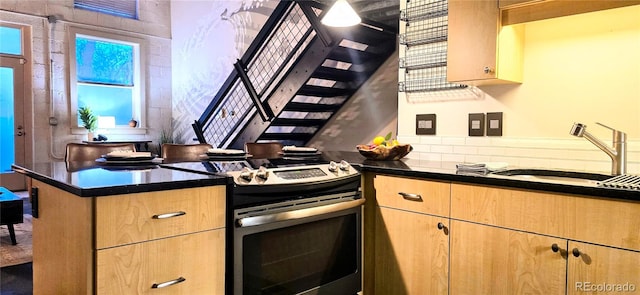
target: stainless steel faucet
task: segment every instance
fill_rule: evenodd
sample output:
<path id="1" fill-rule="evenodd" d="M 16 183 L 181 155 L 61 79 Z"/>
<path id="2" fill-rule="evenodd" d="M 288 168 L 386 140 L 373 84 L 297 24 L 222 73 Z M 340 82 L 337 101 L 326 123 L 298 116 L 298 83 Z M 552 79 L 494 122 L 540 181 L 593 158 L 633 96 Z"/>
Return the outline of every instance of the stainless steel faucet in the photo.
<path id="1" fill-rule="evenodd" d="M 597 122 L 595 123 L 613 131 L 613 149 L 586 131 L 586 125 L 579 123 L 574 123 L 574 124 L 570 132 L 571 135 L 579 137 L 583 137 L 606 153 L 611 158 L 612 162 L 611 175 L 620 175 L 626 173 L 626 160 L 627 156 L 626 145 L 626 133 L 620 131 Z"/>

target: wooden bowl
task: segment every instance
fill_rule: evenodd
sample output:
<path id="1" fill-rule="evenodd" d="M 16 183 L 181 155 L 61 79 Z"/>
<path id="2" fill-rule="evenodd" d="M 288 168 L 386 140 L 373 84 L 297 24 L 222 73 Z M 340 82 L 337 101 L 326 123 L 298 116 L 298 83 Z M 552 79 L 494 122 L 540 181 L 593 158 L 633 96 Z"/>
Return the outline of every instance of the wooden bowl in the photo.
<path id="1" fill-rule="evenodd" d="M 373 160 L 379 160 L 383 161 L 387 160 L 398 160 L 406 156 L 414 148 L 409 144 L 400 144 L 390 147 L 380 145 L 372 148 L 367 145 L 357 145 L 356 147 L 360 153 L 362 155 L 368 159 Z"/>

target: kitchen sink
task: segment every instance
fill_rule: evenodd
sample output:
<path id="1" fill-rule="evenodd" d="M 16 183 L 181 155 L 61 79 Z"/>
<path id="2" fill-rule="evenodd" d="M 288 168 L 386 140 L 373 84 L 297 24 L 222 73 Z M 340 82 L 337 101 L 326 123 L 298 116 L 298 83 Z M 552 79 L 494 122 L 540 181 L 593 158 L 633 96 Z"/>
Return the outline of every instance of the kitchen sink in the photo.
<path id="1" fill-rule="evenodd" d="M 507 176 L 510 178 L 535 181 L 551 182 L 568 184 L 572 184 L 592 186 L 597 186 L 599 182 L 612 178 L 614 176 L 603 174 L 581 172 L 556 170 L 536 169 L 510 169 L 492 173 L 495 175 Z"/>

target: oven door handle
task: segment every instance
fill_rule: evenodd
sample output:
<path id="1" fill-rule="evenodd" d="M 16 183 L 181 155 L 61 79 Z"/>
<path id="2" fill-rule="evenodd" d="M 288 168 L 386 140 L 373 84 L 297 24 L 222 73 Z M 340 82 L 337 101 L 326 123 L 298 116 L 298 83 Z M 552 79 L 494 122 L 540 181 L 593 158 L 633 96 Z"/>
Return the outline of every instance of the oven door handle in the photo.
<path id="1" fill-rule="evenodd" d="M 349 209 L 363 205 L 366 199 L 362 198 L 353 201 L 343 202 L 327 205 L 307 208 L 271 214 L 256 216 L 241 218 L 236 220 L 236 227 L 246 227 L 263 225 L 281 221 L 299 219 L 308 217 L 336 212 Z"/>

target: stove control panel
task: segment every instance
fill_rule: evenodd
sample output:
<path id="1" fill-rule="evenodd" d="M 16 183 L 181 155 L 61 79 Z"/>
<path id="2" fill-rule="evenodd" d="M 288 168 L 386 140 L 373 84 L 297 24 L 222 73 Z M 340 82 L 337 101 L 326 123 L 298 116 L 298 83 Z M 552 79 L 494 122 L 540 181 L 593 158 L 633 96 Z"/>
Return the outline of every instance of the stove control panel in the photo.
<path id="1" fill-rule="evenodd" d="M 360 173 L 344 160 L 339 163 L 333 161 L 328 164 L 322 164 L 277 168 L 269 168 L 261 167 L 257 169 L 244 168 L 240 171 L 230 171 L 226 173 L 231 175 L 237 185 L 275 185 L 303 183 L 336 179 Z"/>

